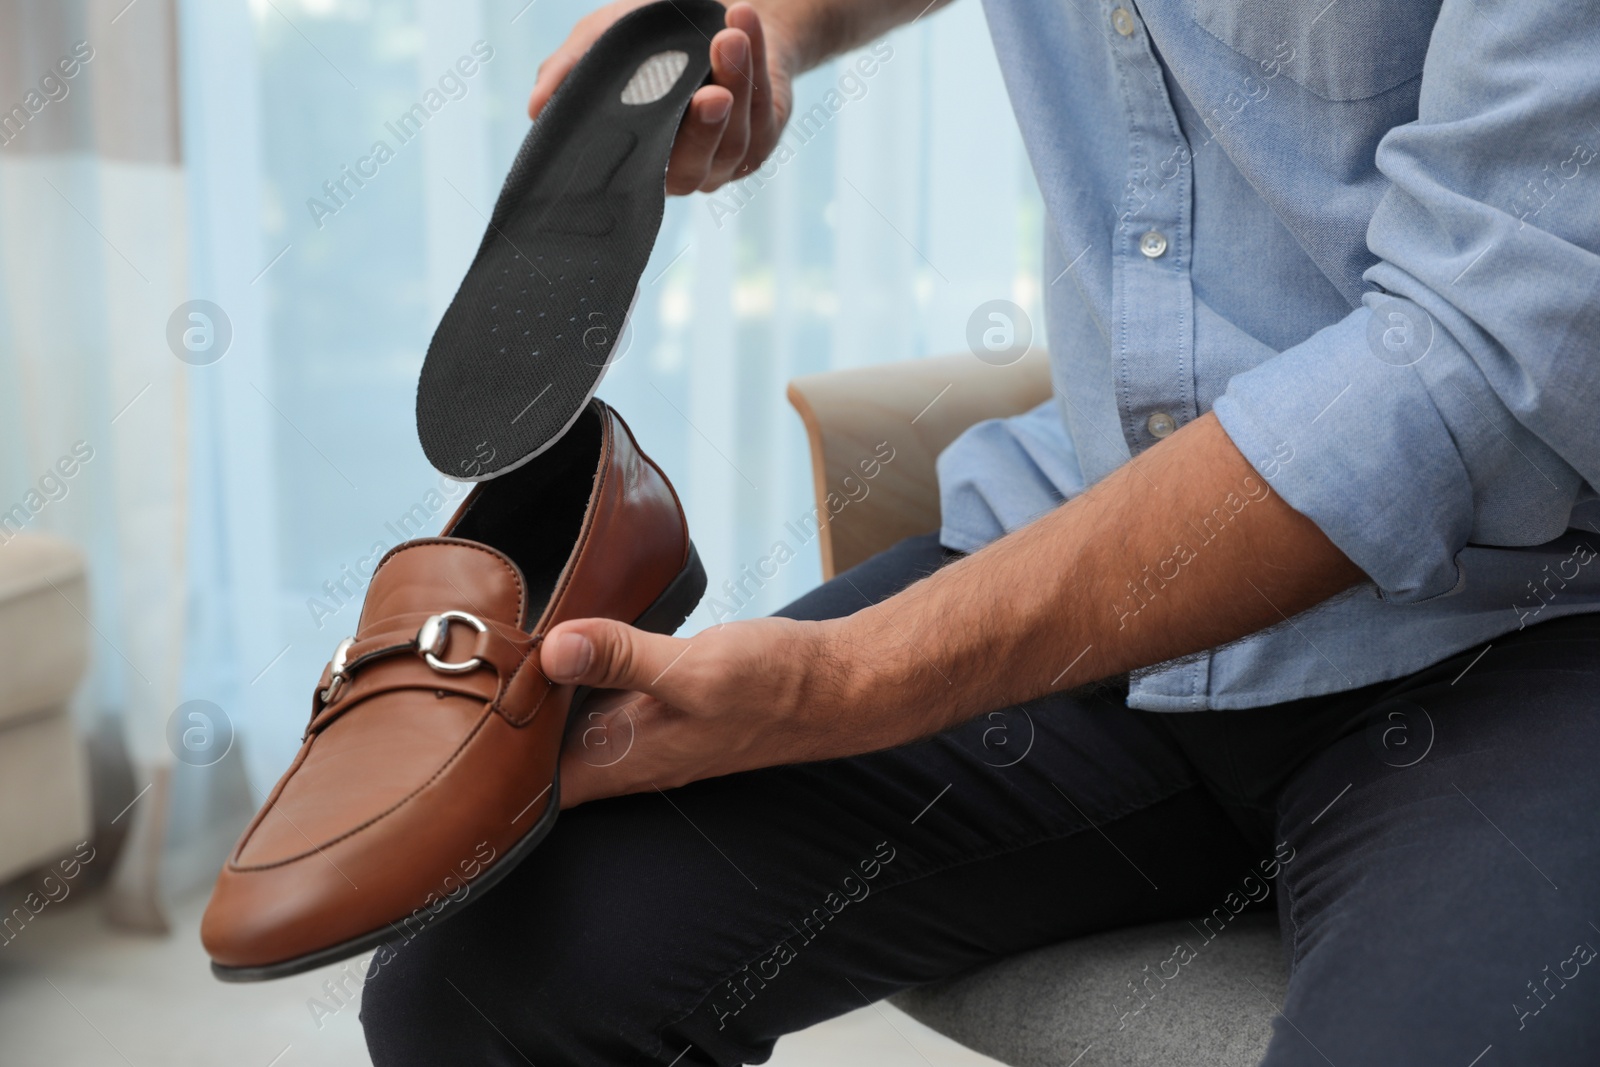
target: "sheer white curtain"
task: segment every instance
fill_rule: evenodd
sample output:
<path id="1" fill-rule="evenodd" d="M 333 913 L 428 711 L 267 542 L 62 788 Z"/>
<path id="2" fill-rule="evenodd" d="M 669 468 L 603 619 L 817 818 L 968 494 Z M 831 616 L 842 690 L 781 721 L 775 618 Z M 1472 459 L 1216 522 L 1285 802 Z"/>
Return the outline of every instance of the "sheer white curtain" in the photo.
<path id="1" fill-rule="evenodd" d="M 205 428 L 214 369 L 178 356 L 168 334 L 182 305 L 195 294 L 179 97 L 178 17 L 173 0 L 151 0 L 136 7 L 112 0 L 36 4 L 12 1 L 0 5 L 0 342 L 0 507 L 11 520 L 6 533 L 42 531 L 73 541 L 87 554 L 90 597 L 74 607 L 92 628 L 90 680 L 79 690 L 75 712 L 84 733 L 117 732 L 134 771 L 97 783 L 105 823 L 114 812 L 132 831 L 129 856 L 143 861 L 119 867 L 113 912 L 141 925 L 162 925 L 156 899 L 164 843 L 173 862 L 193 868 L 210 862 L 205 840 L 213 772 L 176 764 L 167 724 L 182 702 L 212 692 L 193 677 L 199 649 L 189 640 L 197 591 L 191 582 L 194 464 L 214 451 Z M 68 478 L 50 475 L 68 455 L 80 460 Z M 169 828 L 169 810 L 185 816 Z"/>
<path id="2" fill-rule="evenodd" d="M 374 554 L 406 537 L 435 531 L 464 490 L 431 471 L 416 444 L 412 402 L 423 349 L 477 244 L 501 179 L 528 125 L 523 108 L 536 66 L 589 5 L 559 0 L 253 0 L 247 12 L 194 0 L 183 6 L 185 132 L 197 272 L 235 321 L 236 349 L 218 366 L 193 427 L 201 442 L 193 493 L 208 530 L 189 566 L 206 626 L 189 639 L 210 649 L 211 683 L 234 708 L 254 789 L 265 789 L 296 748 L 313 682 L 338 639 L 352 630 Z M 601 388 L 678 485 L 715 594 L 811 506 L 803 433 L 782 392 L 795 374 L 964 349 L 967 318 L 981 302 L 1004 297 L 1036 310 L 1040 210 L 976 0 L 965 0 L 861 53 L 806 76 L 796 86 L 796 114 L 811 113 L 807 129 L 789 134 L 783 160 L 735 190 L 672 201 L 641 290 L 626 353 Z M 818 580 L 815 552 L 804 553 L 737 607 L 741 617 L 772 609 Z M 433 112 L 420 134 L 402 142 L 385 124 L 420 101 Z"/>
<path id="3" fill-rule="evenodd" d="M 174 113 L 170 10 L 156 3 L 143 18 L 112 21 L 114 6 L 82 3 L 0 8 L 0 36 L 8 44 L 0 87 L 8 121 L 0 150 L 0 384 L 0 511 L 20 502 L 30 514 L 21 528 L 63 535 L 88 550 L 93 605 L 79 605 L 98 631 L 94 674 L 82 697 L 86 713 L 119 708 L 135 724 L 128 736 L 135 758 L 148 764 L 163 758 L 162 726 L 178 695 L 184 540 L 186 373 L 164 343 L 167 320 L 186 288 L 182 185 Z M 77 446 L 82 465 L 57 493 L 38 492 L 44 475 Z"/>

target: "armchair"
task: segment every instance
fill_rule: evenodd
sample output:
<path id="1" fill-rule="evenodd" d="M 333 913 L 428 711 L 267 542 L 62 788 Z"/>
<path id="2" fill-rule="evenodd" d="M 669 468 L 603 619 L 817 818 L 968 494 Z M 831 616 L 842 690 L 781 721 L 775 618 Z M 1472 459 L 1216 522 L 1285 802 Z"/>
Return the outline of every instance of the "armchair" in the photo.
<path id="1" fill-rule="evenodd" d="M 13 535 L 0 533 L 0 709 L 0 882 L 66 854 L 91 834 L 86 762 L 80 738 L 67 703 L 86 670 L 89 627 L 77 605 L 87 600 L 84 556 L 68 543 L 45 535 L 28 533 Z M 14 920 L 0 934 L 0 942 L 16 936 L 20 929 Z"/>

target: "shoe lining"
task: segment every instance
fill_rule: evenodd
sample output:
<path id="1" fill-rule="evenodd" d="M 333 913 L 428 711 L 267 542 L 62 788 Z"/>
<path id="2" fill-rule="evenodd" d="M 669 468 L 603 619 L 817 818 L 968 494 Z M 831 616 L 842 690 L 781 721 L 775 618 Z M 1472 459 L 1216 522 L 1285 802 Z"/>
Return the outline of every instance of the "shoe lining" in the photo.
<path id="1" fill-rule="evenodd" d="M 529 593 L 528 623 L 534 623 L 552 596 L 582 528 L 598 469 L 602 426 L 592 406 L 583 413 L 568 432 L 536 460 L 486 483 L 472 507 L 463 515 L 450 535 L 482 543 L 506 553 L 523 573 Z"/>

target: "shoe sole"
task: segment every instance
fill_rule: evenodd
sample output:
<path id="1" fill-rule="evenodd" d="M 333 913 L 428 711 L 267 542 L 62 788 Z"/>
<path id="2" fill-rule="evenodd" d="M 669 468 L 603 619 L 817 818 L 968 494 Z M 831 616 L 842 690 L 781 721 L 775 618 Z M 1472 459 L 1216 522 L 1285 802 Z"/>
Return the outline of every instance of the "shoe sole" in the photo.
<path id="1" fill-rule="evenodd" d="M 210 967 L 215 978 L 228 983 L 250 983 L 292 976 L 343 960 L 407 936 L 391 922 L 387 927 L 299 957 L 267 965 L 233 968 L 212 962 Z M 539 820 L 510 848 L 498 863 L 487 869 L 474 881 L 467 883 L 469 891 L 457 901 L 446 897 L 437 911 L 429 910 L 431 927 L 462 911 L 465 904 L 492 888 L 533 851 L 551 831 L 560 810 L 559 762 L 550 787 L 551 802 Z M 671 635 L 683 624 L 703 597 L 707 584 L 705 571 L 692 541 L 685 566 L 658 598 L 633 623 L 638 629 Z M 591 689 L 580 686 L 575 692 L 568 711 L 569 719 L 578 712 Z"/>
<path id="2" fill-rule="evenodd" d="M 690 99 L 710 74 L 709 40 L 724 26 L 725 9 L 713 0 L 673 0 L 640 7 L 619 19 L 580 58 L 530 128 L 505 181 L 477 254 L 432 337 L 420 375 L 416 401 L 417 434 L 430 464 L 452 478 L 476 481 L 503 475 L 537 456 L 563 435 L 593 395 L 614 358 L 659 230 L 665 205 L 664 177 L 676 132 Z"/>

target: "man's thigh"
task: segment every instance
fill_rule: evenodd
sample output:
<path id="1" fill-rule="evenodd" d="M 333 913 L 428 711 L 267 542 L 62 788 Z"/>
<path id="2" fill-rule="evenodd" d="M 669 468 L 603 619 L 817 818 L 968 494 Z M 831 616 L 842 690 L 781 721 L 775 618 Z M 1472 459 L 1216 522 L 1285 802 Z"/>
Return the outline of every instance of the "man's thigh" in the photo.
<path id="1" fill-rule="evenodd" d="M 1371 727 L 1331 745 L 1296 775 L 1280 800 L 1280 832 L 1298 851 L 1281 878 L 1294 962 L 1287 1001 L 1266 1063 L 1276 1067 L 1292 1064 L 1543 1065 L 1593 1064 L 1600 1046 L 1600 763 L 1600 616 L 1551 622 L 1499 640 L 1475 663 L 1476 649 L 1409 680 L 1375 708 Z"/>
<path id="2" fill-rule="evenodd" d="M 507 879 L 458 917 L 401 945 L 369 979 L 362 1013 L 376 1065 L 428 1062 L 736 1064 L 764 1060 L 778 1036 L 893 993 L 1014 952 L 1094 930 L 1197 912 L 1224 892 L 1254 857 L 1153 715 L 1130 712 L 1109 692 L 1099 697 L 1060 696 L 994 713 L 920 743 L 855 758 L 755 771 L 669 790 L 591 803 L 564 813 L 547 841 Z M 887 595 L 941 562 L 937 546 L 911 544 L 852 572 L 795 605 L 795 614 L 850 610 Z"/>

